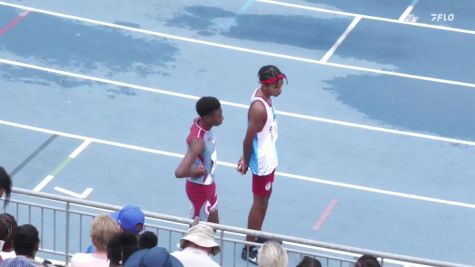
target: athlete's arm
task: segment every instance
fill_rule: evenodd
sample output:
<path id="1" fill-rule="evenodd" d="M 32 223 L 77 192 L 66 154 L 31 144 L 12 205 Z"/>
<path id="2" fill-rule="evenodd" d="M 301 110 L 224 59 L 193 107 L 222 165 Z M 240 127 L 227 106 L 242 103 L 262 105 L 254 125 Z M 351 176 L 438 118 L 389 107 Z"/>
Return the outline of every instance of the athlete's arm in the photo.
<path id="1" fill-rule="evenodd" d="M 176 178 L 185 178 L 189 177 L 193 178 L 197 178 L 207 174 L 207 172 L 203 166 L 193 167 L 193 163 L 197 157 L 201 154 L 205 147 L 205 142 L 201 139 L 195 138 L 190 141 L 189 149 L 175 171 Z"/>
<path id="2" fill-rule="evenodd" d="M 253 140 L 257 133 L 261 131 L 263 128 L 267 119 L 267 113 L 265 107 L 263 103 L 259 101 L 254 101 L 251 105 L 249 109 L 248 116 L 248 125 L 243 143 L 243 154 L 238 164 L 238 171 L 242 174 L 246 174 L 249 164 L 249 160 L 253 147 Z"/>

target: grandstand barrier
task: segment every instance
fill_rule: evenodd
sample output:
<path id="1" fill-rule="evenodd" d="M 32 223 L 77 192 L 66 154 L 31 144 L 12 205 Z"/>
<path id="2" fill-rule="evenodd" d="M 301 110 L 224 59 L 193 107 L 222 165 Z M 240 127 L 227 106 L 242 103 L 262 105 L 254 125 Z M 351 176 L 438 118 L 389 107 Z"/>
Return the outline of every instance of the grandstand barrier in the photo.
<path id="1" fill-rule="evenodd" d="M 71 256 L 78 252 L 83 252 L 91 243 L 89 232 L 90 222 L 95 215 L 119 210 L 121 206 L 113 205 L 17 188 L 13 188 L 12 198 L 5 211 L 15 216 L 19 225 L 29 223 L 36 226 L 40 234 L 40 247 L 39 256 L 63 265 L 68 265 Z M 249 244 L 243 237 L 247 234 L 265 238 L 281 240 L 288 252 L 289 258 L 289 266 L 295 266 L 302 257 L 307 255 L 315 257 L 322 262 L 323 267 L 352 267 L 357 258 L 363 254 L 370 254 L 378 257 L 383 266 L 394 266 L 407 267 L 412 266 L 465 267 L 469 265 L 438 261 L 346 246 L 290 236 L 241 228 L 219 224 L 208 223 L 216 230 L 215 238 L 221 246 L 221 252 L 214 258 L 222 266 L 256 266 L 239 258 L 243 244 Z M 177 244 L 193 220 L 144 210 L 146 216 L 145 230 L 155 232 L 159 239 L 159 245 L 173 251 L 177 250 Z"/>

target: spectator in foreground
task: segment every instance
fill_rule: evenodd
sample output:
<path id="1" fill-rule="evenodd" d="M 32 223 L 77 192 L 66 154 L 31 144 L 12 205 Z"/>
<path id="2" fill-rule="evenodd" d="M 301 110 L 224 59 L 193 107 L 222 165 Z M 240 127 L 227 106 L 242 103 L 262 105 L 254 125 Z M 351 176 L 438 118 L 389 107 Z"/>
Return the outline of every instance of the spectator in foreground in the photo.
<path id="1" fill-rule="evenodd" d="M 137 235 L 143 230 L 145 218 L 143 211 L 139 207 L 132 205 L 125 205 L 121 210 L 113 212 L 109 215 L 113 218 L 119 226 L 121 231 L 127 232 L 131 232 Z M 93 244 L 86 249 L 86 253 L 91 253 L 95 252 Z"/>
<path id="2" fill-rule="evenodd" d="M 301 260 L 296 267 L 322 267 L 321 262 L 315 258 L 313 257 L 308 256 L 304 256 Z"/>
<path id="3" fill-rule="evenodd" d="M 15 257 L 16 255 L 14 251 L 13 242 L 17 226 L 17 223 L 15 219 L 12 215 L 7 213 L 2 213 L 4 214 L 0 214 L 0 240 L 3 241 L 3 246 L 0 252 L 0 262 L 6 259 Z"/>
<path id="4" fill-rule="evenodd" d="M 133 233 L 138 234 L 143 230 L 145 218 L 143 211 L 139 207 L 131 205 L 125 205 L 122 209 L 111 214 L 112 218 L 117 221 L 122 231 L 128 231 Z"/>
<path id="5" fill-rule="evenodd" d="M 3 260 L 2 267 L 26 267 L 53 266 L 48 264 L 35 260 L 35 256 L 39 248 L 39 243 L 40 243 L 38 231 L 33 225 L 29 224 L 18 226 L 13 240 L 14 250 L 16 254 L 16 257 Z"/>
<path id="6" fill-rule="evenodd" d="M 151 249 L 145 249 L 139 250 L 135 252 L 129 257 L 125 263 L 124 267 L 183 267 L 183 264 L 182 264 L 164 248 L 160 247 L 155 247 Z"/>
<path id="7" fill-rule="evenodd" d="M 158 245 L 158 238 L 156 234 L 150 231 L 146 231 L 139 235 L 139 248 L 142 249 L 150 249 Z"/>
<path id="8" fill-rule="evenodd" d="M 375 256 L 364 254 L 366 255 L 362 255 L 357 261 L 355 265 L 355 267 L 381 267 L 380 263 L 379 262 L 376 257 L 373 257 Z"/>
<path id="9" fill-rule="evenodd" d="M 119 228 L 116 222 L 108 215 L 99 215 L 93 219 L 91 224 L 90 235 L 94 248 L 94 253 L 77 253 L 72 257 L 71 262 L 71 267 L 88 267 L 92 266 L 97 267 L 108 267 L 109 265 L 107 254 L 107 246 L 109 242 L 113 235 L 119 232 Z"/>
<path id="10" fill-rule="evenodd" d="M 185 267 L 192 267 L 196 266 L 205 267 L 219 267 L 220 265 L 211 258 L 220 252 L 220 248 L 214 237 L 214 232 L 212 227 L 205 224 L 198 224 L 189 228 L 187 233 L 180 241 L 181 251 L 177 251 L 172 253 Z"/>
<path id="11" fill-rule="evenodd" d="M 288 257 L 287 253 L 285 249 L 279 242 L 275 241 L 266 241 L 263 245 L 258 252 L 257 262 L 259 267 L 288 267 Z"/>
<path id="12" fill-rule="evenodd" d="M 12 185 L 12 181 L 10 177 L 3 167 L 0 167 L 0 198 L 5 194 L 4 208 L 6 207 L 9 202 L 11 193 Z"/>
<path id="13" fill-rule="evenodd" d="M 132 254 L 139 249 L 138 245 L 138 241 L 136 235 L 131 232 L 119 232 L 114 235 L 109 242 L 107 246 L 107 257 L 109 260 L 109 267 L 116 267 L 123 266 L 124 264 L 130 256 Z"/>

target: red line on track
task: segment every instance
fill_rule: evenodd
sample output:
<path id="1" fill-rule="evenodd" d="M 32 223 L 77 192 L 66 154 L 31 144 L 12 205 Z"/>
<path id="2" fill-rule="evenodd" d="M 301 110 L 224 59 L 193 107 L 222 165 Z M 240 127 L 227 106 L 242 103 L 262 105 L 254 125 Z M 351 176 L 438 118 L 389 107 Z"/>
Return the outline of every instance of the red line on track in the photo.
<path id="1" fill-rule="evenodd" d="M 332 211 L 335 207 L 338 202 L 338 200 L 337 199 L 333 199 L 322 214 L 316 223 L 313 227 L 313 229 L 317 231 L 320 230 L 324 223 L 327 219 Z"/>
<path id="2" fill-rule="evenodd" d="M 31 11 L 27 10 L 21 13 L 15 18 L 3 27 L 0 30 L 0 36 L 2 36 L 5 34 L 14 27 L 26 17 L 30 12 Z"/>

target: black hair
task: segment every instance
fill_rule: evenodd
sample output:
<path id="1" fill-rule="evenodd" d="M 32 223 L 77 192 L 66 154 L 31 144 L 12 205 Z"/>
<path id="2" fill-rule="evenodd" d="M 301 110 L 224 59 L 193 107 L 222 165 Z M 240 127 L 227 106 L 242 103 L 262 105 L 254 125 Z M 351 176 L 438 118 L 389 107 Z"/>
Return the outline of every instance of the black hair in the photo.
<path id="1" fill-rule="evenodd" d="M 322 266 L 320 261 L 313 257 L 308 256 L 304 256 L 301 261 L 300 261 L 296 267 L 320 267 Z"/>
<path id="2" fill-rule="evenodd" d="M 13 242 L 14 250 L 17 255 L 23 255 L 33 257 L 36 252 L 35 249 L 37 249 L 36 245 L 39 243 L 39 236 L 38 231 L 33 225 L 29 224 L 23 224 L 25 225 L 18 226 L 15 233 Z"/>
<path id="3" fill-rule="evenodd" d="M 264 81 L 269 79 L 278 77 L 280 75 L 284 75 L 284 77 L 287 83 L 287 77 L 281 72 L 279 68 L 273 65 L 267 65 L 262 67 L 261 67 L 258 72 L 258 75 L 259 81 Z"/>
<path id="4" fill-rule="evenodd" d="M 15 219 L 12 215 L 7 213 L 2 213 L 4 214 L 0 214 L 0 240 L 2 240 L 6 243 L 4 243 L 2 251 L 6 251 L 7 252 L 13 249 L 13 239 L 16 231 L 17 225 L 17 223 Z"/>
<path id="5" fill-rule="evenodd" d="M 196 110 L 199 116 L 202 117 L 208 115 L 209 115 L 221 107 L 219 100 L 217 98 L 210 96 L 205 96 L 201 98 L 196 102 Z"/>
<path id="6" fill-rule="evenodd" d="M 11 193 L 12 184 L 12 181 L 10 177 L 3 167 L 0 167 L 0 188 L 4 189 L 5 193 L 4 209 L 9 202 Z"/>
<path id="7" fill-rule="evenodd" d="M 362 255 L 357 261 L 355 265 L 355 267 L 381 267 L 380 263 L 379 262 L 375 256 L 364 254 L 366 255 Z"/>
<path id="8" fill-rule="evenodd" d="M 149 249 L 154 247 L 157 246 L 158 242 L 158 238 L 156 234 L 150 231 L 144 231 L 139 237 L 139 248 L 142 249 Z"/>
<path id="9" fill-rule="evenodd" d="M 118 266 L 122 266 L 129 257 L 132 254 L 139 249 L 138 246 L 138 242 L 136 234 L 128 231 L 120 232 L 113 235 L 109 242 L 107 246 L 107 257 L 110 261 L 111 265 Z"/>

